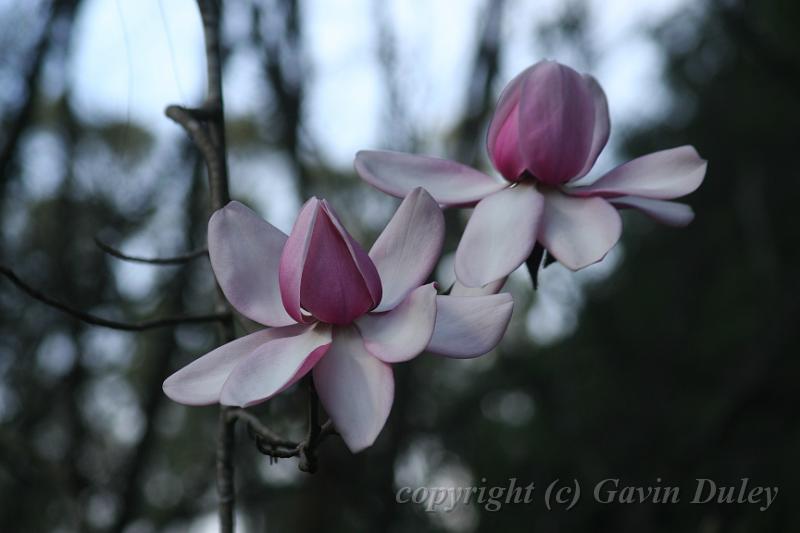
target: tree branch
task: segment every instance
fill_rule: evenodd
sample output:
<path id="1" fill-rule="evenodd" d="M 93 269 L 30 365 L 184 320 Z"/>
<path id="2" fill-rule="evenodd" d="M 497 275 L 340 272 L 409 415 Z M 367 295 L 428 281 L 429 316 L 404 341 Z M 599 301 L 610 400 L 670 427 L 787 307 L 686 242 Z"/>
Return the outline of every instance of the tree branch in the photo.
<path id="1" fill-rule="evenodd" d="M 199 118 L 206 116 L 222 116 L 221 111 L 211 111 L 207 108 L 188 108 L 175 105 L 167 106 L 165 114 L 184 129 L 200 152 L 206 164 L 209 176 L 209 182 L 212 210 L 221 209 L 229 200 L 229 196 L 227 184 L 227 165 L 224 153 L 219 147 L 212 131 L 212 126 L 220 120 L 207 120 Z M 213 128 L 216 131 L 221 132 L 223 127 L 219 126 Z M 216 133 L 216 138 L 220 137 L 220 133 Z"/>
<path id="2" fill-rule="evenodd" d="M 108 319 L 73 308 L 49 296 L 20 279 L 10 268 L 0 264 L 0 273 L 25 293 L 48 306 L 57 309 L 86 323 L 107 328 L 126 331 L 140 331 L 184 324 L 192 324 L 214 322 L 222 322 L 230 320 L 232 315 L 228 312 L 199 315 L 180 315 L 136 322 L 127 322 Z"/>
<path id="3" fill-rule="evenodd" d="M 300 456 L 301 460 L 299 464 L 300 470 L 311 473 L 317 470 L 317 466 L 316 448 L 320 441 L 322 429 L 319 420 L 319 404 L 318 397 L 313 382 L 309 376 L 306 377 L 306 386 L 308 390 L 308 427 L 306 439 L 300 446 Z"/>
<path id="4" fill-rule="evenodd" d="M 222 59 L 220 45 L 221 12 L 219 0 L 196 0 L 203 26 L 207 75 L 207 95 L 203 105 L 195 109 L 178 106 L 169 106 L 166 110 L 166 115 L 183 127 L 203 156 L 208 172 L 211 211 L 215 211 L 225 206 L 230 200 L 228 184 L 227 158 L 224 123 L 224 110 L 222 86 Z M 220 412 L 217 451 L 217 473 L 218 509 L 221 533 L 233 533 L 235 496 L 233 455 L 235 442 L 234 438 L 235 420 L 230 418 L 231 407 L 222 407 Z M 221 340 L 225 343 L 234 339 L 233 319 L 226 300 L 217 285 L 216 304 L 217 311 L 226 313 L 227 317 L 221 324 Z"/>
<path id="5" fill-rule="evenodd" d="M 156 265 L 180 265 L 197 258 L 207 256 L 208 254 L 208 249 L 204 247 L 187 253 L 165 258 L 146 258 L 135 256 L 125 254 L 119 250 L 114 248 L 95 237 L 94 240 L 97 246 L 103 251 L 112 256 L 125 261 Z"/>
<path id="6" fill-rule="evenodd" d="M 209 169 L 209 175 L 212 211 L 219 209 L 229 202 L 227 158 L 224 123 L 224 115 L 222 81 L 222 59 L 220 45 L 220 36 L 221 16 L 219 0 L 197 0 L 203 25 L 207 71 L 207 94 L 205 103 L 199 111 L 200 115 L 195 114 L 195 119 L 207 112 L 212 114 L 205 119 L 207 126 L 208 136 L 215 147 L 215 157 L 205 159 Z"/>

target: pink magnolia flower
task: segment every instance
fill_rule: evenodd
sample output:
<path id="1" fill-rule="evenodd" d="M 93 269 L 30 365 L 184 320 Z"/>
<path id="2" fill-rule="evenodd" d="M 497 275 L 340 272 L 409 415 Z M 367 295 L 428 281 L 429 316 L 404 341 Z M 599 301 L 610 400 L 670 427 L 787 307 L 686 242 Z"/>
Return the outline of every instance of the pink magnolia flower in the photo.
<path id="1" fill-rule="evenodd" d="M 313 198 L 304 205 L 288 237 L 239 202 L 232 202 L 213 214 L 209 222 L 208 241 L 211 264 L 219 284 L 230 304 L 244 316 L 269 328 L 241 337 L 208 353 L 169 377 L 162 387 L 171 399 L 187 405 L 221 404 L 243 406 L 261 403 L 290 386 L 311 370 L 320 401 L 351 451 L 358 451 L 372 444 L 384 425 L 393 401 L 394 380 L 390 364 L 409 360 L 425 350 L 452 357 L 474 357 L 490 351 L 500 341 L 510 318 L 513 302 L 508 293 L 484 297 L 465 296 L 438 296 L 434 284 L 423 284 L 437 262 L 445 236 L 442 211 L 428 193 L 418 188 L 410 192 L 367 254 L 347 232 L 327 202 Z"/>
<path id="2" fill-rule="evenodd" d="M 468 287 L 500 286 L 502 280 L 526 260 L 537 241 L 562 264 L 575 271 L 602 259 L 620 238 L 621 220 L 616 208 L 637 208 L 662 223 L 683 227 L 694 218 L 690 206 L 668 201 L 689 194 L 699 187 L 705 175 L 706 163 L 690 145 L 648 154 L 621 165 L 587 185 L 577 181 L 588 174 L 608 139 L 610 124 L 606 96 L 595 79 L 556 62 L 542 61 L 521 72 L 503 91 L 489 127 L 487 145 L 491 161 L 506 181 L 499 180 L 459 163 L 436 158 L 381 151 L 361 151 L 356 156 L 355 167 L 360 176 L 378 189 L 400 197 L 416 186 L 424 186 L 442 206 L 476 206 L 456 252 L 455 269 L 458 280 Z"/>

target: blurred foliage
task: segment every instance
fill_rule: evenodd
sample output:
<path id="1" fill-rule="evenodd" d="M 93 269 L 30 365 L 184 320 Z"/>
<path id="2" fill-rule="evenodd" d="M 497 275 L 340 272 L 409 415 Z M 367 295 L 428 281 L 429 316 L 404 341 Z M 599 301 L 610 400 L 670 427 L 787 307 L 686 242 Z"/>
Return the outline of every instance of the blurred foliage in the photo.
<path id="1" fill-rule="evenodd" d="M 291 459 L 272 466 L 240 431 L 236 459 L 240 524 L 248 531 L 442 531 L 791 532 L 800 529 L 795 501 L 800 495 L 800 467 L 798 295 L 800 225 L 795 220 L 800 181 L 796 167 L 800 49 L 798 3 L 785 0 L 715 2 L 679 15 L 652 31 L 666 58 L 665 80 L 674 96 L 661 119 L 628 132 L 624 150 L 629 157 L 680 144 L 693 144 L 710 163 L 706 183 L 690 200 L 698 215 L 689 229 L 664 229 L 635 214 L 626 215 L 623 260 L 603 282 L 588 283 L 577 329 L 559 342 L 536 345 L 526 333 L 527 310 L 537 301 L 524 277 L 511 279 L 517 311 L 506 341 L 496 353 L 470 362 L 427 357 L 396 367 L 397 391 L 391 419 L 374 447 L 353 457 L 337 438 L 323 444 L 318 474 L 300 474 Z M 26 298 L 3 281 L 0 285 L 0 529 L 4 532 L 63 531 L 186 531 L 200 518 L 213 524 L 216 408 L 187 408 L 170 403 L 159 390 L 164 377 L 216 344 L 214 327 L 191 326 L 134 334 L 90 328 Z M 213 287 L 210 270 L 203 259 L 178 267 L 125 266 L 95 249 L 92 238 L 100 232 L 122 248 L 149 243 L 150 255 L 179 253 L 205 244 L 206 189 L 194 152 L 186 144 L 157 152 L 151 132 L 135 123 L 88 123 L 72 110 L 67 89 L 58 96 L 43 90 L 32 57 L 43 47 L 65 87 L 68 33 L 77 2 L 37 3 L 53 14 L 40 31 L 15 41 L 5 29 L 18 27 L 19 6 L 0 11 L 2 79 L 21 87 L 12 103 L 3 98 L 0 174 L 0 258 L 32 284 L 75 307 L 118 319 L 209 311 Z M 230 117 L 231 153 L 240 158 L 260 146 L 288 161 L 298 199 L 313 194 L 330 197 L 354 233 L 370 241 L 392 202 L 326 164 L 304 132 L 301 19 L 294 1 L 254 5 L 250 35 L 228 36 L 228 49 L 257 44 L 266 87 L 263 116 Z M 606 477 L 631 485 L 679 485 L 688 496 L 697 478 L 780 487 L 778 498 L 766 513 L 754 505 L 676 504 L 601 505 L 592 501 L 591 487 Z M 536 483 L 535 504 L 505 506 L 497 513 L 475 504 L 447 513 L 425 513 L 423 506 L 395 504 L 397 486 L 506 485 L 509 478 Z M 487 23 L 464 118 L 444 143 L 459 159 L 475 161 L 494 94 L 498 54 Z M 277 430 L 296 436 L 304 432 L 304 395 L 297 389 L 253 410 Z M 591 57 L 584 18 L 592 13 L 580 2 L 571 2 L 563 20 L 543 28 L 543 40 L 571 39 Z M 548 482 L 578 478 L 583 498 L 572 511 L 547 511 L 540 500 Z M 462 218 L 451 213 L 448 249 L 453 250 Z M 423 141 L 416 132 L 393 143 L 413 147 Z M 558 265 L 545 270 L 542 284 L 557 280 Z M 262 17 L 282 17 L 267 35 Z M 52 185 L 36 187 L 44 172 Z M 242 320 L 240 334 L 253 326 Z"/>

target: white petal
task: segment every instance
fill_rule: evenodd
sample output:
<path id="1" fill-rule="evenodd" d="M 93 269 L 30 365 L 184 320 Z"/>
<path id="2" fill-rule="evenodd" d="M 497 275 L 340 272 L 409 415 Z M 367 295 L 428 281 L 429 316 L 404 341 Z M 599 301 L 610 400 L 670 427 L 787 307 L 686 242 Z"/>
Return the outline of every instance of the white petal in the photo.
<path id="1" fill-rule="evenodd" d="M 279 266 L 281 255 L 287 236 L 240 203 L 233 201 L 211 215 L 208 227 L 208 245 L 211 264 L 216 278 L 225 296 L 235 309 L 248 318 L 265 325 L 274 326 L 283 326 L 296 323 L 285 310 L 281 300 L 279 284 Z"/>
<path id="2" fill-rule="evenodd" d="M 687 226 L 694 219 L 694 212 L 690 206 L 682 203 L 629 196 L 610 199 L 610 203 L 619 208 L 634 208 L 641 211 L 655 220 L 667 225 L 681 227 Z"/>
<path id="3" fill-rule="evenodd" d="M 578 270 L 601 260 L 616 243 L 621 235 L 621 219 L 615 208 L 604 199 L 599 197 L 581 198 L 568 196 L 559 192 L 554 191 L 545 194 L 545 204 L 538 239 L 547 250 L 551 254 L 561 263 L 572 270 Z"/>
<path id="4" fill-rule="evenodd" d="M 436 289 L 434 283 L 416 288 L 401 304 L 391 311 L 384 313 L 370 313 L 359 318 L 356 322 L 367 350 L 376 357 L 387 363 L 395 363 L 409 360 L 415 357 L 425 349 L 432 335 L 436 318 Z"/>
<path id="5" fill-rule="evenodd" d="M 452 161 L 433 157 L 386 151 L 361 151 L 356 154 L 355 169 L 361 178 L 380 190 L 397 197 L 403 197 L 417 187 L 424 187 L 441 205 L 470 205 L 490 194 L 506 187 L 507 183 L 493 178 L 468 166 Z"/>
<path id="6" fill-rule="evenodd" d="M 237 339 L 221 346 L 194 361 L 173 374 L 164 381 L 163 388 L 165 394 L 174 401 L 187 405 L 207 405 L 219 402 L 221 389 L 235 366 L 268 342 L 285 337 L 297 335 L 302 326 L 293 325 L 285 327 L 264 329 Z"/>
<path id="7" fill-rule="evenodd" d="M 354 453 L 371 446 L 384 426 L 390 412 L 394 395 L 394 381 L 391 367 L 368 352 L 357 330 L 353 327 L 336 328 L 333 343 L 326 356 L 319 361 L 313 370 L 314 383 L 321 402 L 337 430 L 350 450 Z"/>
<path id="8" fill-rule="evenodd" d="M 501 291 L 507 281 L 507 277 L 502 278 L 489 283 L 481 287 L 469 287 L 456 280 L 449 294 L 453 296 L 482 296 L 495 294 Z"/>
<path id="9" fill-rule="evenodd" d="M 452 357 L 466 358 L 479 356 L 491 350 L 498 344 L 506 330 L 513 310 L 513 298 L 507 293 L 485 296 L 437 296 L 437 316 L 433 335 L 427 349 L 432 352 Z"/>
<path id="10" fill-rule="evenodd" d="M 423 189 L 417 188 L 406 197 L 388 224 L 370 250 L 369 255 L 376 267 L 382 282 L 383 297 L 375 312 L 385 311 L 392 309 L 402 302 L 410 292 L 425 282 L 438 261 L 444 241 L 445 231 L 444 216 L 434 199 Z"/>
<path id="11" fill-rule="evenodd" d="M 225 405 L 248 406 L 265 401 L 299 379 L 325 354 L 331 343 L 331 331 L 328 325 L 318 323 L 308 326 L 297 326 L 299 333 L 293 336 L 282 338 L 266 343 L 237 365 L 230 374 L 223 387 L 220 396 L 220 403 Z"/>
<path id="12" fill-rule="evenodd" d="M 507 276 L 523 263 L 530 254 L 535 243 L 543 204 L 542 195 L 531 185 L 520 185 L 494 194 L 481 201 L 476 207 L 470 218 L 458 247 L 455 260 L 455 270 L 458 280 L 468 287 L 480 287 Z"/>
<path id="13" fill-rule="evenodd" d="M 623 195 L 630 195 L 656 199 L 673 199 L 689 194 L 698 188 L 704 179 L 707 164 L 692 146 L 685 145 L 675 148 L 652 153 L 632 160 L 617 167 L 595 181 L 591 185 L 567 189 L 568 194 L 576 196 L 600 196 L 611 197 Z"/>

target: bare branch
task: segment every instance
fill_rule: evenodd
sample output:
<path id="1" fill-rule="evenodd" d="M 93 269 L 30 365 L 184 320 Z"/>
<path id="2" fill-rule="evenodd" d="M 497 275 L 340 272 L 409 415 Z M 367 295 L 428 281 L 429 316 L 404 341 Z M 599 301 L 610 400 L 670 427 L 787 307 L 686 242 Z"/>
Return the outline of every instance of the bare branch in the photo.
<path id="1" fill-rule="evenodd" d="M 182 126 L 190 136 L 202 154 L 207 166 L 212 210 L 219 209 L 229 202 L 226 142 L 225 138 L 222 81 L 222 56 L 220 46 L 220 36 L 221 2 L 217 0 L 197 0 L 203 26 L 207 74 L 207 94 L 204 104 L 198 108 L 191 109 L 173 105 L 166 108 L 166 115 Z"/>
<path id="2" fill-rule="evenodd" d="M 212 209 L 217 210 L 228 202 L 227 178 L 223 178 L 226 166 L 224 153 L 219 149 L 212 136 L 211 125 L 218 121 L 209 121 L 199 118 L 207 115 L 207 110 L 200 108 L 187 108 L 175 105 L 169 105 L 165 112 L 166 116 L 182 126 L 201 153 L 208 169 L 210 190 L 212 194 Z M 221 116 L 221 112 L 216 112 L 215 116 Z"/>
<path id="3" fill-rule="evenodd" d="M 230 427 L 239 419 L 246 424 L 250 436 L 254 441 L 259 452 L 273 459 L 298 457 L 300 461 L 298 465 L 299 469 L 305 472 L 312 473 L 317 470 L 316 451 L 320 443 L 329 436 L 337 434 L 330 419 L 320 426 L 318 419 L 318 403 L 315 391 L 311 392 L 309 399 L 309 426 L 306 438 L 298 442 L 293 441 L 280 436 L 260 421 L 256 416 L 242 408 L 228 408 L 226 415 L 226 421 Z"/>
<path id="4" fill-rule="evenodd" d="M 184 324 L 191 324 L 226 321 L 231 319 L 230 313 L 215 313 L 200 315 L 180 315 L 136 322 L 127 322 L 108 319 L 73 308 L 47 295 L 41 291 L 29 285 L 22 280 L 8 267 L 0 264 L 0 273 L 25 293 L 48 306 L 61 311 L 85 323 L 117 330 L 130 331 L 141 331 L 163 327 L 174 326 Z"/>
<path id="5" fill-rule="evenodd" d="M 221 0 L 196 0 L 203 26 L 207 75 L 207 92 L 205 103 L 197 109 L 189 109 L 178 106 L 168 106 L 165 114 L 184 128 L 200 151 L 206 163 L 208 174 L 211 210 L 215 211 L 225 206 L 229 201 L 227 158 L 224 123 L 224 110 L 222 86 L 222 57 L 220 48 Z M 220 414 L 217 450 L 217 476 L 218 510 L 221 533 L 234 533 L 235 496 L 233 456 L 235 419 L 230 420 L 228 414 L 232 408 L 222 407 Z M 221 337 L 223 342 L 233 341 L 234 333 L 232 315 L 221 291 L 217 286 L 216 307 L 219 312 L 226 312 L 227 318 L 221 324 Z"/>
<path id="6" fill-rule="evenodd" d="M 228 419 L 232 421 L 240 420 L 247 424 L 248 430 L 253 438 L 258 437 L 276 447 L 293 448 L 297 446 L 297 443 L 281 437 L 274 432 L 260 421 L 256 416 L 242 408 L 228 410 Z"/>
<path id="7" fill-rule="evenodd" d="M 94 240 L 97 246 L 106 253 L 112 256 L 125 261 L 156 265 L 180 265 L 197 258 L 208 255 L 208 249 L 204 247 L 187 253 L 175 256 L 163 258 L 147 258 L 128 255 L 114 248 L 95 237 Z"/>

